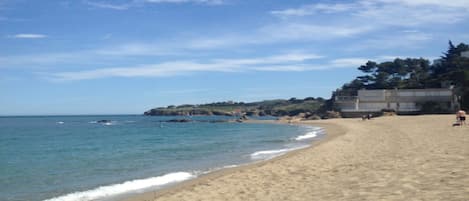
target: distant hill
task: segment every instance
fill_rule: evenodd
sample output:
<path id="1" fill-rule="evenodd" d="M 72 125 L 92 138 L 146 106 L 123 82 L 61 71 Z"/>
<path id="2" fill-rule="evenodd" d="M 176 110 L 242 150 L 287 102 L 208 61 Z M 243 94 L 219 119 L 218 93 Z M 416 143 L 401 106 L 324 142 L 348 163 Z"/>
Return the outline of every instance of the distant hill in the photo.
<path id="1" fill-rule="evenodd" d="M 190 105 L 186 104 L 184 105 L 155 108 L 145 112 L 144 115 L 162 116 L 183 115 L 219 115 L 232 116 L 241 114 L 251 116 L 264 116 L 268 115 L 275 116 L 294 116 L 303 113 L 307 113 L 310 115 L 316 114 L 319 108 L 325 104 L 325 100 L 322 98 L 315 98 L 309 97 L 304 99 L 300 99 L 292 98 L 287 100 L 281 99 L 247 103 L 241 102 L 234 102 L 230 101 L 196 105 Z"/>

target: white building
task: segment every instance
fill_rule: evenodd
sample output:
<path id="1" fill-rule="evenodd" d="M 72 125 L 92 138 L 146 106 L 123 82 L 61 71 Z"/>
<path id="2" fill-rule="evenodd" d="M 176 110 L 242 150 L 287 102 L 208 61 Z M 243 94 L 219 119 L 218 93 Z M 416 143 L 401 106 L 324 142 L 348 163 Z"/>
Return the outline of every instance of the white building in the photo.
<path id="1" fill-rule="evenodd" d="M 465 52 L 461 52 L 461 57 L 469 58 L 469 51 L 463 51 Z"/>
<path id="2" fill-rule="evenodd" d="M 369 113 L 373 113 L 380 112 L 384 110 L 393 111 L 397 113 L 417 113 L 421 111 L 423 104 L 430 102 L 438 104 L 440 108 L 445 108 L 445 110 L 451 111 L 456 108 L 456 104 L 455 97 L 451 89 L 407 89 L 359 90 L 358 92 L 358 96 L 336 96 L 336 103 L 344 116 L 357 116 L 352 114 Z"/>

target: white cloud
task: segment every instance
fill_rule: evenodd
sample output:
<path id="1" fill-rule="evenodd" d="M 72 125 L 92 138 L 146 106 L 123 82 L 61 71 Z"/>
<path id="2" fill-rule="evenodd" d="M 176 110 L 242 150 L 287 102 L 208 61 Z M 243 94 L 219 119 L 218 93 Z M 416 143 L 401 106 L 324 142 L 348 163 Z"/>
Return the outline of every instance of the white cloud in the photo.
<path id="1" fill-rule="evenodd" d="M 400 32 L 402 33 L 397 33 L 367 38 L 360 41 L 360 43 L 356 43 L 348 46 L 343 49 L 351 52 L 374 49 L 375 50 L 385 50 L 406 49 L 419 49 L 425 44 L 432 41 L 435 37 L 431 34 L 416 32 L 415 33 L 411 32 L 410 33 L 406 32 Z"/>
<path id="2" fill-rule="evenodd" d="M 440 0 L 378 0 L 385 3 L 394 3 L 407 5 L 412 6 L 421 6 L 428 5 L 442 7 L 447 7 L 462 8 L 469 9 L 469 2 L 466 0 L 446 0 L 448 1 Z"/>
<path id="3" fill-rule="evenodd" d="M 306 16 L 318 14 L 331 13 L 337 13 L 345 20 L 350 23 L 357 24 L 389 25 L 408 26 L 412 26 L 424 24 L 447 23 L 456 23 L 468 18 L 469 4 L 468 0 L 440 1 L 442 0 L 378 0 L 374 1 L 366 0 L 361 0 L 351 3 L 320 3 L 303 5 L 297 8 L 290 8 L 283 10 L 279 10 L 271 11 L 271 14 L 285 18 L 290 17 Z"/>
<path id="4" fill-rule="evenodd" d="M 347 11 L 352 9 L 357 6 L 353 4 L 339 4 L 341 3 L 329 4 L 320 3 L 318 4 L 312 4 L 300 6 L 299 8 L 292 8 L 283 10 L 279 10 L 271 11 L 271 14 L 283 17 L 294 16 L 303 16 L 312 15 L 318 13 L 334 13 Z"/>
<path id="5" fill-rule="evenodd" d="M 129 0 L 125 1 L 122 3 L 116 3 L 112 1 L 96 0 L 84 0 L 83 2 L 88 5 L 93 7 L 106 9 L 121 10 L 126 10 L 135 7 L 143 6 L 145 4 L 171 4 L 192 3 L 210 5 L 220 5 L 224 3 L 224 1 L 222 0 Z"/>
<path id="6" fill-rule="evenodd" d="M 151 42 L 147 43 L 129 43 L 100 48 L 77 51 L 44 53 L 20 55 L 0 56 L 0 68 L 22 68 L 45 69 L 53 69 L 59 66 L 66 66 L 69 68 L 103 65 L 110 63 L 118 63 L 130 61 L 134 63 L 141 63 L 143 58 L 147 63 L 149 59 L 152 62 L 164 60 L 177 57 L 186 59 L 191 58 L 200 53 L 202 55 L 210 55 L 212 51 L 217 51 L 227 46 L 246 45 L 246 40 L 233 38 L 227 41 L 220 38 L 219 42 L 207 44 L 205 39 L 191 39 L 174 42 L 172 40 L 162 43 Z M 247 65 L 270 64 L 289 60 L 291 62 L 304 60 L 321 58 L 321 56 L 309 53 L 307 54 L 294 50 L 287 54 L 283 55 L 263 58 L 249 59 L 238 59 L 234 60 L 226 59 L 212 59 L 213 62 L 225 65 Z"/>
<path id="7" fill-rule="evenodd" d="M 93 50 L 93 52 L 99 55 L 112 56 L 156 56 L 173 54 L 173 52 L 172 48 L 164 48 L 160 45 L 154 44 L 133 43 L 129 43 L 127 44 L 117 45 L 117 46 L 100 49 L 96 50 Z"/>
<path id="8" fill-rule="evenodd" d="M 225 59 L 215 59 L 207 62 L 189 61 L 176 61 L 145 65 L 140 65 L 128 67 L 103 68 L 99 69 L 81 71 L 63 72 L 55 73 L 51 74 L 49 78 L 53 80 L 79 80 L 94 79 L 110 77 L 154 77 L 173 76 L 190 73 L 199 72 L 232 72 L 257 71 L 263 71 L 267 70 L 274 71 L 302 71 L 308 69 L 307 64 L 309 60 L 321 58 L 321 56 L 313 54 L 285 54 L 283 55 L 277 55 L 266 57 L 257 58 Z"/>
<path id="9" fill-rule="evenodd" d="M 469 2 L 465 0 L 446 1 L 432 0 L 358 0 L 353 2 L 341 3 L 318 3 L 308 4 L 297 7 L 271 11 L 271 14 L 284 18 L 280 21 L 260 27 L 254 32 L 237 40 L 221 40 L 211 39 L 213 43 L 206 44 L 223 44 L 223 42 L 233 44 L 265 44 L 293 42 L 333 40 L 368 35 L 358 40 L 365 42 L 360 44 L 350 41 L 350 47 L 344 47 L 345 50 L 355 46 L 367 46 L 373 48 L 400 47 L 398 46 L 414 48 L 418 45 L 424 44 L 434 39 L 434 35 L 416 31 L 463 22 L 469 19 L 469 14 L 466 10 L 469 6 Z M 394 37 L 389 33 L 394 33 L 396 29 L 405 30 L 399 35 L 403 38 Z M 323 18 L 327 18 L 327 23 L 324 23 Z M 334 15 L 324 15 L 332 12 Z"/>
<path id="10" fill-rule="evenodd" d="M 36 39 L 45 38 L 48 36 L 41 34 L 37 34 L 21 33 L 23 34 L 18 34 L 11 36 L 12 38 L 25 39 Z"/>
<path id="11" fill-rule="evenodd" d="M 222 4 L 225 2 L 222 0 L 145 0 L 145 2 L 152 3 L 198 3 L 202 4 L 217 5 Z"/>
<path id="12" fill-rule="evenodd" d="M 244 59 L 246 58 L 240 59 L 216 59 L 214 60 L 215 62 L 224 66 L 232 66 L 253 65 L 276 64 L 280 63 L 293 62 L 304 62 L 302 61 L 317 59 L 322 58 L 324 57 L 319 55 L 313 54 L 300 54 L 296 53 L 294 54 L 289 54 L 277 55 L 268 57 L 258 58 Z"/>
<path id="13" fill-rule="evenodd" d="M 416 30 L 404 30 L 401 32 L 406 33 L 420 33 L 420 31 Z"/>
<path id="14" fill-rule="evenodd" d="M 423 55 L 418 56 L 406 55 L 407 56 L 401 55 L 381 55 L 383 56 L 379 56 L 374 60 L 380 62 L 388 61 L 392 61 L 397 58 L 403 59 L 410 58 L 422 58 L 430 60 L 428 61 L 433 61 L 433 60 L 441 57 L 437 56 L 421 56 Z"/>
<path id="15" fill-rule="evenodd" d="M 28 19 L 18 18 L 14 18 L 2 16 L 0 16 L 0 22 L 4 21 L 13 22 L 18 22 L 31 21 Z M 1 6 L 0 9 L 1 11 Z"/>
<path id="16" fill-rule="evenodd" d="M 428 29 L 415 25 L 422 25 L 437 26 L 445 20 L 451 22 L 450 17 L 458 21 L 469 15 L 463 12 L 449 12 L 461 10 L 456 5 L 464 7 L 463 1 L 455 1 L 451 3 L 440 3 L 441 7 L 434 8 L 438 2 L 429 0 L 417 0 L 418 4 L 413 1 L 397 0 L 380 0 L 374 1 L 360 0 L 353 3 L 330 3 L 310 4 L 291 9 L 291 16 L 295 15 L 293 11 L 298 11 L 301 18 L 283 19 L 268 24 L 238 32 L 234 31 L 228 34 L 212 35 L 208 32 L 199 34 L 200 37 L 184 38 L 177 35 L 162 42 L 157 41 L 130 43 L 94 49 L 63 53 L 48 53 L 33 55 L 7 56 L 0 59 L 0 67 L 35 66 L 46 65 L 73 64 L 77 66 L 95 66 L 108 63 L 120 64 L 118 62 L 135 63 L 135 67 L 144 62 L 136 60 L 145 57 L 145 63 L 161 62 L 159 56 L 177 56 L 180 61 L 191 57 L 183 57 L 189 55 L 199 55 L 209 56 L 227 52 L 242 51 L 249 48 L 237 49 L 232 47 L 261 47 L 265 45 L 281 45 L 286 44 L 287 48 L 298 43 L 311 43 L 311 48 L 319 48 L 316 42 L 321 43 L 325 41 L 334 43 L 344 38 L 344 45 L 335 49 L 339 55 L 342 51 L 356 51 L 399 48 L 404 49 L 418 48 L 442 36 L 423 33 Z M 124 0 L 115 9 L 129 8 L 138 3 L 215 3 L 224 1 L 194 0 Z M 313 68 L 309 65 L 292 64 L 279 66 L 274 62 L 270 62 L 255 67 L 266 70 L 271 69 L 302 69 Z M 214 63 L 227 65 L 226 61 L 239 65 L 260 65 L 255 59 L 249 58 L 235 60 L 213 59 L 208 63 Z M 318 12 L 325 13 L 335 13 L 327 16 L 332 19 L 326 23 L 311 16 Z M 86 2 L 101 2 L 105 7 L 108 1 L 112 7 L 117 1 L 94 0 L 82 1 Z M 288 13 L 280 11 L 272 11 L 273 14 L 280 15 Z M 29 34 L 32 39 L 31 35 L 46 36 L 37 34 Z M 424 6 L 420 9 L 417 5 Z M 151 58 L 150 62 L 147 58 Z"/>
<path id="17" fill-rule="evenodd" d="M 62 64 L 66 63 L 75 64 L 75 65 L 80 63 L 80 61 L 91 60 L 95 61 L 89 53 L 83 52 L 74 52 L 72 53 L 46 53 L 42 54 L 26 55 L 6 56 L 0 57 L 0 68 L 16 68 L 20 67 L 31 68 L 31 66 L 38 68 L 44 67 L 44 65 L 57 64 Z"/>
<path id="18" fill-rule="evenodd" d="M 156 77 L 173 76 L 190 73 L 197 72 L 233 72 L 238 70 L 233 66 L 219 66 L 215 64 L 207 64 L 195 62 L 187 61 L 181 61 L 179 62 L 169 62 L 157 64 L 144 65 L 128 67 L 105 68 L 92 70 L 72 72 L 64 72 L 56 73 L 52 74 L 51 79 L 61 81 L 94 79 L 112 77 Z"/>
<path id="19" fill-rule="evenodd" d="M 34 66 L 36 68 L 48 68 L 49 65 L 65 64 L 78 65 L 88 64 L 93 63 L 91 64 L 109 63 L 109 61 L 115 62 L 134 57 L 163 56 L 172 55 L 176 53 L 176 50 L 169 48 L 165 48 L 150 44 L 132 43 L 124 44 L 103 48 L 78 51 L 73 51 L 61 53 L 56 52 L 22 55 L 0 56 L 0 68 L 13 68 Z"/>
<path id="20" fill-rule="evenodd" d="M 116 4 L 99 1 L 91 1 L 86 0 L 84 3 L 90 6 L 98 8 L 110 9 L 117 10 L 126 10 L 133 6 L 132 5 L 131 3 Z"/>
<path id="21" fill-rule="evenodd" d="M 325 70 L 341 68 L 355 68 L 366 63 L 370 59 L 360 58 L 346 58 L 334 59 L 321 64 L 317 63 L 313 63 L 309 60 L 321 58 L 323 57 L 312 54 L 284 54 L 258 58 L 224 59 L 215 59 L 208 62 L 186 61 L 176 61 L 145 65 L 141 65 L 126 67 L 104 68 L 91 70 L 62 72 L 48 74 L 48 79 L 55 81 L 65 81 L 80 80 L 97 79 L 115 77 L 162 77 L 175 76 L 199 72 L 241 72 L 254 71 L 297 72 L 319 70 Z"/>
<path id="22" fill-rule="evenodd" d="M 357 67 L 364 64 L 371 59 L 361 58 L 341 58 L 339 59 L 335 59 L 330 62 L 331 66 L 338 67 L 349 67 L 347 66 L 353 67 Z"/>
<path id="23" fill-rule="evenodd" d="M 363 33 L 373 30 L 373 27 L 364 25 L 351 26 L 343 25 L 319 25 L 304 23 L 284 23 L 286 24 L 270 25 L 262 28 L 261 31 L 262 35 L 268 36 L 267 38 L 275 41 L 280 40 L 319 40 L 337 38 L 349 37 Z M 261 37 L 260 36 L 261 40 L 266 37 Z"/>
<path id="24" fill-rule="evenodd" d="M 346 38 L 352 37 L 373 31 L 374 27 L 367 25 L 361 25 L 333 24 L 325 25 L 303 22 L 297 22 L 283 21 L 278 23 L 274 23 L 262 26 L 249 32 L 245 32 L 237 35 L 233 33 L 222 35 L 201 38 L 197 38 L 184 42 L 184 48 L 187 49 L 205 49 L 203 50 L 252 45 L 274 44 L 294 42 L 319 41 Z"/>
<path id="25" fill-rule="evenodd" d="M 229 46 L 236 46 L 242 44 L 247 44 L 256 43 L 256 41 L 253 41 L 252 38 L 245 36 L 237 35 L 239 36 L 231 35 L 223 35 L 225 36 L 210 37 L 198 38 L 187 41 L 185 47 L 191 49 L 211 49 L 224 47 Z"/>
<path id="26" fill-rule="evenodd" d="M 333 59 L 321 64 L 318 63 L 314 64 L 309 64 L 301 63 L 303 64 L 285 65 L 279 65 L 263 66 L 256 68 L 255 69 L 255 70 L 262 71 L 298 71 L 296 72 L 304 71 L 323 70 L 327 70 L 341 68 L 355 68 L 366 63 L 368 60 L 372 60 L 373 59 L 357 58 L 340 58 L 338 59 Z"/>
<path id="27" fill-rule="evenodd" d="M 386 26 L 390 25 L 395 26 L 412 27 L 424 25 L 449 24 L 460 22 L 469 17 L 469 15 L 462 8 L 427 5 L 416 6 L 412 6 L 405 4 L 400 4 L 397 2 L 395 3 L 373 4 L 369 4 L 355 12 L 354 15 L 359 18 L 365 20 L 369 23 Z"/>

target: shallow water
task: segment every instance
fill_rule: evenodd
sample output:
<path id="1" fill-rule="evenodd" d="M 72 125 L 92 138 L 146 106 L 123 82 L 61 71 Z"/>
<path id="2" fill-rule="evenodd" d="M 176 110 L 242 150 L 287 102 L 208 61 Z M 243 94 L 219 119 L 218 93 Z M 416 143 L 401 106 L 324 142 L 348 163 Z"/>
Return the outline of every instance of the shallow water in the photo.
<path id="1" fill-rule="evenodd" d="M 307 145 L 322 132 L 316 128 L 310 127 L 272 124 L 190 122 L 192 123 L 172 123 L 160 122 L 176 117 L 157 117 L 122 115 L 113 116 L 54 116 L 32 117 L 0 117 L 0 200 L 10 201 L 17 200 L 106 200 L 125 194 L 160 188 L 172 183 L 194 178 L 203 173 L 219 168 L 267 159 Z M 225 119 L 229 117 L 192 117 L 194 119 L 204 121 L 208 120 Z M 111 122 L 97 123 L 105 118 Z"/>

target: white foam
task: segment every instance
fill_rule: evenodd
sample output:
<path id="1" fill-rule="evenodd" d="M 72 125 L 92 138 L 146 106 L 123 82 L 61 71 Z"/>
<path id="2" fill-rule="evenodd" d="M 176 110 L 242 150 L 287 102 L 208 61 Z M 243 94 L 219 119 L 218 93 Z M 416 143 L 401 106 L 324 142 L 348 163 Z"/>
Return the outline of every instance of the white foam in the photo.
<path id="1" fill-rule="evenodd" d="M 217 171 L 224 169 L 235 168 L 235 167 L 239 167 L 241 165 L 227 165 L 220 167 L 212 168 L 206 171 L 200 171 L 195 173 L 198 175 L 203 175 L 211 173 Z"/>
<path id="2" fill-rule="evenodd" d="M 128 181 L 123 183 L 106 186 L 102 186 L 91 190 L 81 192 L 77 192 L 45 200 L 43 201 L 91 201 L 104 199 L 104 198 L 133 192 L 137 192 L 140 190 L 162 186 L 167 185 L 173 183 L 180 182 L 197 177 L 191 173 L 185 172 L 176 172 L 174 173 L 170 173 L 162 176 L 136 180 Z"/>
<path id="3" fill-rule="evenodd" d="M 59 121 L 55 123 L 59 124 L 64 124 L 66 122 L 61 121 Z"/>
<path id="4" fill-rule="evenodd" d="M 224 165 L 222 169 L 231 168 L 239 167 L 239 165 L 226 165 L 225 167 Z"/>
<path id="5" fill-rule="evenodd" d="M 318 136 L 317 135 L 318 133 L 316 131 L 313 131 L 309 132 L 304 135 L 299 136 L 294 139 L 298 141 L 314 138 Z"/>
<path id="6" fill-rule="evenodd" d="M 280 156 L 290 151 L 291 151 L 307 147 L 308 146 L 302 146 L 298 147 L 285 149 L 272 150 L 268 150 L 260 151 L 255 152 L 250 155 L 253 160 L 267 159 L 271 159 L 275 157 Z"/>

